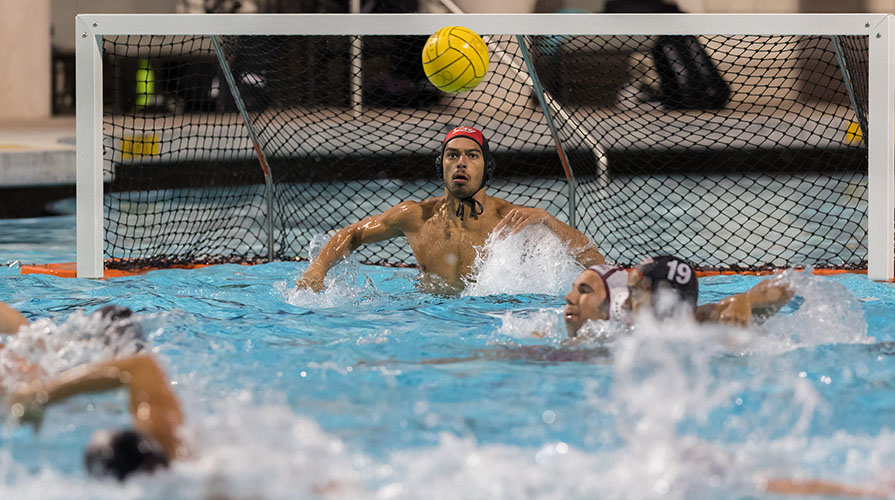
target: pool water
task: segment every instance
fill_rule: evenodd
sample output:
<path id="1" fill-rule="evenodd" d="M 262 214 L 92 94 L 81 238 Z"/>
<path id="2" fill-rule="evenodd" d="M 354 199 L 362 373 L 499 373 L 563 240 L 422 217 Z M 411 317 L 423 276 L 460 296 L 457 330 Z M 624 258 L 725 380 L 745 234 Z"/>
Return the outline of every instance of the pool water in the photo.
<path id="1" fill-rule="evenodd" d="M 87 326 L 84 313 L 114 302 L 134 309 L 187 412 L 187 434 L 198 454 L 163 473 L 135 478 L 122 485 L 88 478 L 81 465 L 81 450 L 95 429 L 129 425 L 123 392 L 76 397 L 49 409 L 39 433 L 6 422 L 0 431 L 0 498 L 331 498 L 765 498 L 760 481 L 767 477 L 819 477 L 861 485 L 891 485 L 895 478 L 895 341 L 895 288 L 855 275 L 827 277 L 791 273 L 799 297 L 768 322 L 748 330 L 695 324 L 681 317 L 660 324 L 646 318 L 614 339 L 566 348 L 559 310 L 577 268 L 548 234 L 534 230 L 492 244 L 491 257 L 479 263 L 476 282 L 459 298 L 419 291 L 415 270 L 363 266 L 349 260 L 330 272 L 328 290 L 320 295 L 292 288 L 307 262 L 158 271 L 141 276 L 94 281 L 19 274 L 18 263 L 74 260 L 74 218 L 64 217 L 0 222 L 0 298 L 37 321 L 27 335 L 71 335 Z M 104 346 L 71 341 L 69 350 L 41 358 L 49 371 L 109 355 Z M 762 278 L 747 276 L 701 278 L 701 302 L 744 291 Z"/>

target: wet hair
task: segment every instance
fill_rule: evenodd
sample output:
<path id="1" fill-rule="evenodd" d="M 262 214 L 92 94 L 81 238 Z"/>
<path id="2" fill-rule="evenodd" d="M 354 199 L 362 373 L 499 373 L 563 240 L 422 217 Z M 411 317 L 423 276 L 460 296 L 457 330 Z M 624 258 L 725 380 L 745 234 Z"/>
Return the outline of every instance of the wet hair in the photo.
<path id="1" fill-rule="evenodd" d="M 655 300 L 655 293 L 662 289 L 672 290 L 681 300 L 695 309 L 698 297 L 698 281 L 692 265 L 683 259 L 669 255 L 664 255 L 650 258 L 642 262 L 637 268 L 649 282 L 654 293 L 653 300 Z"/>
<path id="2" fill-rule="evenodd" d="M 121 482 L 133 472 L 150 472 L 159 467 L 168 467 L 169 459 L 160 444 L 154 438 L 132 429 L 120 429 L 116 430 L 103 430 L 95 432 L 85 451 L 84 458 L 85 467 L 90 475 L 97 477 L 114 477 Z"/>

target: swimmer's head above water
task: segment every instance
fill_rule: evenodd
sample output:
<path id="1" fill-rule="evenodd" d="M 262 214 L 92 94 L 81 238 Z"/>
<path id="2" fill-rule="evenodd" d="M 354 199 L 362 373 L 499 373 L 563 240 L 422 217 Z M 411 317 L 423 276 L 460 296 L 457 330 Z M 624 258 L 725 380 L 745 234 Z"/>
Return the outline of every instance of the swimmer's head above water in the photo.
<path id="1" fill-rule="evenodd" d="M 667 255 L 649 258 L 628 272 L 619 267 L 606 264 L 596 265 L 585 270 L 577 277 L 565 299 L 564 318 L 568 336 L 573 338 L 588 320 L 604 320 L 627 321 L 631 312 L 636 313 L 646 310 L 652 311 L 660 316 L 666 315 L 657 302 L 657 298 L 663 291 L 673 294 L 672 306 L 682 303 L 695 310 L 698 294 L 698 282 L 692 266 L 682 259 Z"/>
<path id="2" fill-rule="evenodd" d="M 589 320 L 624 320 L 624 314 L 623 305 L 628 295 L 627 286 L 627 272 L 622 268 L 606 264 L 599 264 L 586 269 L 573 281 L 572 289 L 565 297 L 566 304 L 564 310 L 563 317 L 569 337 L 574 337 L 582 326 Z"/>
<path id="3" fill-rule="evenodd" d="M 447 191 L 461 201 L 458 208 L 457 215 L 461 220 L 465 219 L 465 207 L 469 204 L 470 211 L 473 216 L 481 215 L 483 211 L 483 205 L 473 197 L 485 187 L 494 175 L 495 163 L 488 141 L 480 130 L 466 126 L 461 126 L 453 129 L 446 134 L 442 147 L 442 152 L 436 159 L 436 173 L 443 181 Z"/>

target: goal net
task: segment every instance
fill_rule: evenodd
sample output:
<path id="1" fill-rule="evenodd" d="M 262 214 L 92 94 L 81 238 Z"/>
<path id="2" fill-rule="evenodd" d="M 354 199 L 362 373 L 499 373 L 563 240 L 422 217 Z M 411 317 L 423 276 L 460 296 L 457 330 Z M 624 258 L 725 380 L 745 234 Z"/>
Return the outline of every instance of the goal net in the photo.
<path id="1" fill-rule="evenodd" d="M 121 23 L 113 16 L 78 17 L 97 31 L 94 75 L 101 75 L 101 96 L 94 122 L 101 121 L 101 150 L 93 161 L 102 171 L 101 250 L 105 267 L 160 267 L 185 264 L 307 259 L 314 239 L 406 200 L 440 196 L 444 191 L 433 164 L 446 132 L 457 125 L 473 125 L 485 131 L 498 166 L 487 193 L 517 204 L 543 208 L 587 234 L 609 261 L 629 266 L 655 253 L 673 253 L 706 270 L 759 270 L 797 265 L 866 269 L 868 257 L 868 145 L 871 35 L 866 16 L 788 16 L 797 34 L 771 34 L 761 15 L 735 33 L 713 34 L 713 26 L 730 24 L 730 16 L 702 16 L 702 28 L 685 32 L 663 29 L 674 16 L 313 16 L 291 16 L 189 16 L 127 16 L 131 22 Z M 490 51 L 490 69 L 483 83 L 470 92 L 446 95 L 433 87 L 423 75 L 419 56 L 428 34 L 445 25 L 466 25 L 482 35 Z M 356 252 L 364 262 L 398 265 L 415 263 L 406 243 L 400 239 L 363 247 Z M 633 26 L 619 35 L 618 20 Z"/>

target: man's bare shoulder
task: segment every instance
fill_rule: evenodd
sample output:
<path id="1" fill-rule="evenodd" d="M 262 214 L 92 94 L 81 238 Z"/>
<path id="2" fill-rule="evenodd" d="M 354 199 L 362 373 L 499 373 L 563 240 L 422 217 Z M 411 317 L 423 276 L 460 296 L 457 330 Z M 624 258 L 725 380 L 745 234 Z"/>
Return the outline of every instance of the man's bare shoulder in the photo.
<path id="1" fill-rule="evenodd" d="M 388 218 L 402 223 L 406 226 L 413 226 L 421 224 L 432 216 L 439 205 L 443 200 L 440 196 L 419 201 L 415 200 L 407 200 L 399 203 L 387 210 L 385 214 Z"/>
<path id="2" fill-rule="evenodd" d="M 502 217 L 508 213 L 509 211 L 518 206 L 506 200 L 500 198 L 494 197 L 489 197 L 489 201 L 493 204 L 498 215 L 498 216 Z"/>
<path id="3" fill-rule="evenodd" d="M 422 200 L 406 200 L 399 203 L 390 208 L 389 211 L 400 212 L 412 212 L 416 213 L 421 212 L 431 212 L 443 201 L 443 197 L 435 197 Z"/>

